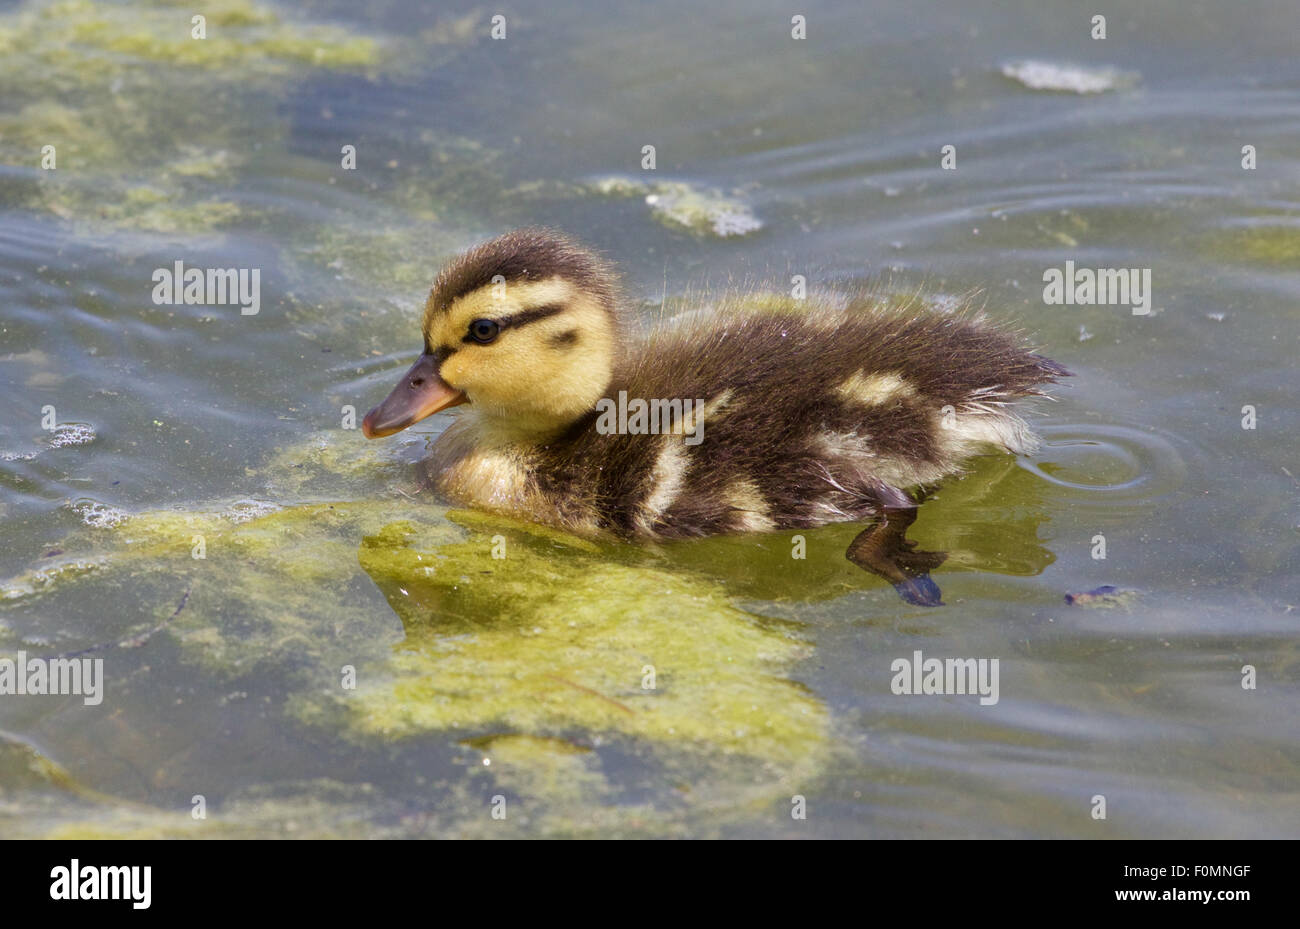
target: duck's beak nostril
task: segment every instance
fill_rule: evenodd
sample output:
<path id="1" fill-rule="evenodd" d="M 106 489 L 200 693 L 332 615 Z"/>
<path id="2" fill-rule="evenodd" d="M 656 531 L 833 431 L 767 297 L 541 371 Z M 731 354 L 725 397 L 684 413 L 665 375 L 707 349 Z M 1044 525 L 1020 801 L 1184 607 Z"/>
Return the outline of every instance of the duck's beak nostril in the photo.
<path id="1" fill-rule="evenodd" d="M 438 370 L 441 360 L 428 352 L 421 355 L 399 384 L 382 403 L 367 413 L 362 422 L 362 433 L 369 439 L 393 434 L 441 410 L 466 402 L 466 396 L 441 379 Z"/>

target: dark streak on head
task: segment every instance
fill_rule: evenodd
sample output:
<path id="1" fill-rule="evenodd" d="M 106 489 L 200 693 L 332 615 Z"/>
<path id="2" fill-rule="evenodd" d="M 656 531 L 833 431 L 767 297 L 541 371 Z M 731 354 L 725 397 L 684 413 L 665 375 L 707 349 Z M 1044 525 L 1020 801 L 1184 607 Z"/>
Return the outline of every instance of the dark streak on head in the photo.
<path id="1" fill-rule="evenodd" d="M 523 325 L 556 315 L 564 311 L 564 306 L 559 304 L 549 304 L 543 306 L 533 307 L 498 320 L 499 324 L 502 328 L 515 327 Z"/>
<path id="2" fill-rule="evenodd" d="M 573 329 L 551 335 L 548 340 L 550 345 L 555 348 L 567 348 L 576 345 L 579 340 L 579 335 L 577 329 Z"/>
<path id="3" fill-rule="evenodd" d="M 616 277 L 612 269 L 597 255 L 561 233 L 543 228 L 531 228 L 514 231 L 474 247 L 445 267 L 437 277 L 426 304 L 426 323 L 433 314 L 444 313 L 455 300 L 491 283 L 498 274 L 506 284 L 541 281 L 556 277 L 569 281 L 581 291 L 592 296 L 612 314 L 616 310 Z"/>

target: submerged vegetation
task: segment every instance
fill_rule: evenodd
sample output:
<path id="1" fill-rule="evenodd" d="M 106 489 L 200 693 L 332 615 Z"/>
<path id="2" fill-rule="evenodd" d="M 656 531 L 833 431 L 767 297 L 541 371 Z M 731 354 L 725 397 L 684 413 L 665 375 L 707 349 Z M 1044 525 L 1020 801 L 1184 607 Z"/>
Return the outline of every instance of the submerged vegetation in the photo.
<path id="1" fill-rule="evenodd" d="M 600 546 L 545 529 L 413 502 L 402 494 L 382 499 L 273 505 L 246 501 L 209 510 L 132 513 L 113 528 L 80 530 L 64 541 L 54 563 L 4 582 L 0 594 L 12 607 L 58 609 L 60 596 L 90 585 L 107 597 L 125 577 L 153 604 L 114 628 L 101 626 L 100 653 L 118 670 L 109 687 L 156 687 L 145 674 L 122 672 L 166 640 L 221 693 L 269 678 L 285 691 L 280 726 L 321 730 L 367 746 L 434 740 L 480 766 L 473 779 L 486 797 L 505 792 L 539 833 L 570 834 L 592 827 L 579 813 L 595 794 L 605 798 L 604 827 L 672 832 L 688 815 L 716 822 L 771 806 L 816 776 L 830 749 L 829 717 L 822 703 L 788 677 L 807 646 L 792 626 L 771 624 L 736 607 L 721 587 L 703 576 L 657 564 L 645 552 Z M 280 455 L 270 471 L 295 473 L 297 489 L 341 490 L 391 472 L 393 463 L 345 433 L 342 438 L 317 437 Z M 90 802 L 75 825 L 60 821 L 61 834 L 175 834 L 196 828 L 171 811 L 138 810 L 119 825 L 121 813 Z M 648 769 L 684 784 L 671 808 L 660 808 L 604 768 L 601 758 L 609 751 L 639 755 Z M 486 817 L 481 799 L 457 814 L 439 813 L 442 830 L 473 832 Z M 238 806 L 216 818 L 218 829 L 240 831 Z M 90 642 L 48 642 L 49 651 L 77 651 Z M 294 798 L 332 818 L 326 799 Z M 65 789 L 75 779 L 60 774 L 48 787 Z M 345 667 L 355 670 L 355 690 L 344 683 Z M 449 782 L 430 789 L 435 796 L 458 788 Z M 11 641 L 8 647 L 38 648 L 37 641 Z"/>

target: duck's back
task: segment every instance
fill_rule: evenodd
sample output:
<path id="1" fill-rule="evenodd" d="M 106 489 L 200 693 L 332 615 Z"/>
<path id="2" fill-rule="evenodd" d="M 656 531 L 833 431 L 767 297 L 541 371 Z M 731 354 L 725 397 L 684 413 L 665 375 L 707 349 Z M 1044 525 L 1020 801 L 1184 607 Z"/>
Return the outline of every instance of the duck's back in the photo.
<path id="1" fill-rule="evenodd" d="M 534 469 L 539 491 L 574 514 L 574 520 L 633 535 L 668 537 L 806 527 L 867 517 L 884 505 L 907 505 L 903 489 L 932 482 L 956 471 L 962 460 L 989 444 L 1022 454 L 1033 450 L 1033 434 L 1006 404 L 1037 392 L 1066 371 L 970 313 L 947 314 L 920 308 L 883 308 L 865 302 L 839 310 L 790 301 L 752 310 L 722 308 L 658 328 L 628 355 L 598 412 L 584 419 L 562 440 L 543 448 Z M 637 400 L 664 415 L 637 420 Z"/>

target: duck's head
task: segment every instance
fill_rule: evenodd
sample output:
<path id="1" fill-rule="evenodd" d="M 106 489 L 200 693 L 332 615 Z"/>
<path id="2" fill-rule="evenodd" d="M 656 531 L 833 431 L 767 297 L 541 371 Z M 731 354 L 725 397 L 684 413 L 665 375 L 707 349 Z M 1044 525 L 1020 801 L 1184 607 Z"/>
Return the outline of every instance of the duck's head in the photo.
<path id="1" fill-rule="evenodd" d="M 479 245 L 450 264 L 437 277 L 426 304 L 423 322 L 423 353 L 387 398 L 364 417 L 362 431 L 368 439 L 393 434 L 443 409 L 469 402 L 492 426 L 505 433 L 534 438 L 555 434 L 595 407 L 611 381 L 619 342 L 616 276 L 599 257 L 561 234 L 549 230 L 532 229 L 513 232 Z"/>

